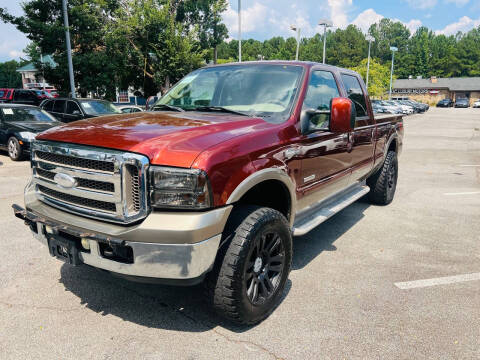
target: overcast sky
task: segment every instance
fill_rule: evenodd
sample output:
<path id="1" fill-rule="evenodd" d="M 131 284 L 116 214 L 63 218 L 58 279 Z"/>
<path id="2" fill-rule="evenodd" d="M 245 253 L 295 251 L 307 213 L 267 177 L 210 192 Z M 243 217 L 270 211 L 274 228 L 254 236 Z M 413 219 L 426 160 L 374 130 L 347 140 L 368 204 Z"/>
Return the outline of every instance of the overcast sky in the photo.
<path id="1" fill-rule="evenodd" d="M 290 25 L 294 23 L 302 28 L 302 35 L 311 36 L 320 30 L 316 24 L 323 18 L 331 19 L 336 27 L 344 28 L 351 23 L 356 24 L 365 32 L 372 23 L 379 21 L 383 16 L 401 21 L 412 31 L 423 25 L 439 33 L 454 34 L 458 31 L 467 31 L 480 25 L 480 0 L 242 0 L 242 26 L 243 38 L 251 38 L 262 40 L 277 36 L 293 36 Z M 0 22 L 0 61 L 4 61 L 19 58 L 28 42 L 25 36 L 12 26 Z M 238 0 L 230 0 L 229 8 L 224 14 L 224 20 L 229 29 L 231 38 L 237 38 L 237 28 Z M 0 0 L 0 7 L 5 7 L 13 13 L 17 15 L 22 13 L 20 0 Z"/>

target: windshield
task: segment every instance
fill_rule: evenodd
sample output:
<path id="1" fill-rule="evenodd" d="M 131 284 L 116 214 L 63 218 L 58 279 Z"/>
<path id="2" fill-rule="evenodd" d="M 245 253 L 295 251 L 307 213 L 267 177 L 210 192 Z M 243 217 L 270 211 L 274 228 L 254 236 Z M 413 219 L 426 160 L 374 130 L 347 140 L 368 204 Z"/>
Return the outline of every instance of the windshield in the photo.
<path id="1" fill-rule="evenodd" d="M 116 114 L 121 113 L 119 109 L 109 102 L 101 100 L 81 100 L 80 102 L 86 114 L 91 115 Z"/>
<path id="2" fill-rule="evenodd" d="M 155 105 L 168 105 L 177 107 L 187 111 L 205 107 L 220 107 L 230 110 L 254 116 L 273 117 L 278 121 L 285 121 L 290 114 L 291 109 L 303 71 L 303 67 L 290 65 L 254 64 L 250 65 L 232 65 L 200 69 L 189 74 L 178 83 L 164 96 Z"/>
<path id="3" fill-rule="evenodd" d="M 44 123 L 56 122 L 56 119 L 48 113 L 43 110 L 34 108 L 8 107 L 2 107 L 1 110 L 3 117 L 4 121 L 14 121 L 37 122 L 46 122 Z"/>

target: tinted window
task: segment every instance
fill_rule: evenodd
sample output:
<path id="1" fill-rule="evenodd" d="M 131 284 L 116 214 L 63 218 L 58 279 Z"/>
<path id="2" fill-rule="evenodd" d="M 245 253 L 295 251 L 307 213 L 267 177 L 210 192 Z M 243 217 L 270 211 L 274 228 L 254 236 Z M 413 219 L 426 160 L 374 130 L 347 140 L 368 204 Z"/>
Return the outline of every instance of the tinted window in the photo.
<path id="1" fill-rule="evenodd" d="M 55 112 L 59 113 L 63 113 L 65 108 L 65 100 L 56 100 L 54 104 L 53 109 L 52 111 Z"/>
<path id="2" fill-rule="evenodd" d="M 4 90 L 0 90 L 0 97 L 2 98 L 6 96 L 6 92 Z"/>
<path id="3" fill-rule="evenodd" d="M 74 114 L 81 115 L 81 111 L 79 107 L 76 103 L 72 101 L 68 101 L 67 103 L 66 114 Z"/>
<path id="4" fill-rule="evenodd" d="M 352 100 L 355 105 L 356 111 L 356 117 L 362 117 L 367 115 L 366 102 L 365 97 L 359 82 L 355 76 L 350 75 L 342 74 L 342 79 L 349 98 Z"/>
<path id="5" fill-rule="evenodd" d="M 131 112 L 131 108 L 124 108 L 120 110 L 122 111 L 120 112 L 125 113 L 130 113 Z"/>
<path id="6" fill-rule="evenodd" d="M 339 93 L 337 85 L 332 73 L 327 71 L 314 71 L 311 76 L 309 83 L 308 88 L 303 107 L 305 109 L 311 109 L 329 111 L 332 98 L 339 97 Z M 317 114 L 311 117 L 311 129 L 329 129 L 329 121 L 330 115 L 326 113 L 324 114 Z"/>
<path id="7" fill-rule="evenodd" d="M 111 114 L 122 113 L 119 109 L 109 102 L 101 100 L 81 100 L 80 102 L 82 106 L 84 111 L 89 115 L 96 115 Z"/>
<path id="8" fill-rule="evenodd" d="M 7 108 L 5 107 L 1 109 L 3 115 L 3 119 L 7 121 L 26 121 L 30 122 L 34 121 L 43 122 L 55 122 L 56 120 L 49 114 L 43 110 L 33 107 L 27 107 L 23 108 L 21 107 L 17 107 Z"/>
<path id="9" fill-rule="evenodd" d="M 24 95 L 24 91 L 15 91 L 14 94 L 14 100 L 23 100 L 25 99 Z"/>
<path id="10" fill-rule="evenodd" d="M 54 101 L 48 101 L 43 105 L 43 109 L 47 111 L 52 111 L 53 107 Z"/>

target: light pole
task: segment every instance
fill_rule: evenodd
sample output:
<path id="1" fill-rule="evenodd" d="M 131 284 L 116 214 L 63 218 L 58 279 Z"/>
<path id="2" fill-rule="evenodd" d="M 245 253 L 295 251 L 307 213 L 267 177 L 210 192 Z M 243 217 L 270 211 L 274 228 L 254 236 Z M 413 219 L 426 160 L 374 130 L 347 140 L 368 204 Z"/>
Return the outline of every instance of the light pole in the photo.
<path id="1" fill-rule="evenodd" d="M 242 62 L 241 43 L 242 39 L 241 38 L 241 0 L 238 0 L 238 40 L 239 44 L 238 51 L 239 62 Z"/>
<path id="2" fill-rule="evenodd" d="M 391 70 L 390 83 L 389 96 L 389 100 L 391 100 L 392 92 L 392 83 L 393 79 L 394 63 L 394 56 L 396 51 L 398 51 L 398 48 L 396 47 L 391 46 L 390 49 L 392 52 L 392 59 Z"/>
<path id="3" fill-rule="evenodd" d="M 333 25 L 333 23 L 329 20 L 325 19 L 321 19 L 319 23 L 320 26 L 324 26 L 324 35 L 323 54 L 323 64 L 325 64 L 326 58 L 326 33 L 327 27 L 332 27 Z"/>
<path id="4" fill-rule="evenodd" d="M 371 48 L 371 44 L 375 39 L 371 35 L 367 35 L 366 38 L 366 39 L 369 43 L 368 50 L 368 57 L 367 66 L 366 83 L 367 90 L 368 92 L 369 76 L 370 60 Z"/>
<path id="5" fill-rule="evenodd" d="M 64 19 L 65 32 L 67 52 L 68 64 L 69 70 L 69 74 L 71 93 L 72 98 L 76 97 L 75 91 L 75 87 L 73 69 L 70 38 L 69 27 L 67 7 L 67 0 L 62 0 L 63 13 Z"/>
<path id="6" fill-rule="evenodd" d="M 299 55 L 300 36 L 301 29 L 300 28 L 295 26 L 296 25 L 291 25 L 291 30 L 296 31 L 297 35 L 297 40 L 296 55 L 295 60 L 298 61 Z"/>
<path id="7" fill-rule="evenodd" d="M 40 59 L 42 70 L 42 80 L 43 78 L 42 85 L 42 89 L 45 90 L 45 84 L 44 67 L 43 56 L 42 51 L 40 47 L 37 47 L 36 50 L 40 52 Z"/>

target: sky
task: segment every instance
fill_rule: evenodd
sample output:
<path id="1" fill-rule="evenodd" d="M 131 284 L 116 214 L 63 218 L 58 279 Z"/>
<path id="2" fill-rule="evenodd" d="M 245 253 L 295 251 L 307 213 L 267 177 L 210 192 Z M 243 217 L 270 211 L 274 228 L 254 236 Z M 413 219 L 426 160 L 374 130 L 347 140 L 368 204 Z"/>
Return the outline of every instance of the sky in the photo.
<path id="1" fill-rule="evenodd" d="M 385 16 L 402 22 L 413 32 L 420 26 L 425 26 L 440 34 L 455 34 L 459 31 L 465 32 L 480 25 L 480 0 L 242 0 L 242 38 L 253 38 L 259 40 L 264 40 L 276 36 L 294 36 L 290 26 L 294 24 L 301 28 L 301 35 L 310 37 L 321 30 L 317 24 L 322 19 L 328 19 L 332 21 L 335 28 L 343 28 L 353 23 L 366 32 L 371 24 L 377 22 Z M 28 43 L 28 39 L 11 25 L 0 22 L 0 61 L 6 61 L 24 56 L 22 51 Z M 229 30 L 230 38 L 234 39 L 238 38 L 238 0 L 230 0 L 227 11 L 223 15 L 223 19 Z M 0 7 L 5 7 L 12 13 L 16 15 L 22 15 L 21 0 L 0 0 Z"/>

